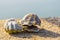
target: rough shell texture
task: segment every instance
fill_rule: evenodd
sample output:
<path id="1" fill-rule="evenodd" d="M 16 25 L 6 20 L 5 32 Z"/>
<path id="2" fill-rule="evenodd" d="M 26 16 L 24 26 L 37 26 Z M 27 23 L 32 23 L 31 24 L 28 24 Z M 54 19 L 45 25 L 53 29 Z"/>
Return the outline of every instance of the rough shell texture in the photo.
<path id="1" fill-rule="evenodd" d="M 23 19 L 21 19 L 20 23 L 22 24 L 20 25 L 27 26 L 26 30 L 29 31 L 38 32 L 39 30 L 39 28 L 35 25 L 38 25 L 40 27 L 41 22 L 39 18 L 36 14 L 28 14 L 24 16 Z"/>
<path id="2" fill-rule="evenodd" d="M 14 33 L 22 31 L 24 29 L 22 27 L 18 25 L 17 21 L 13 18 L 6 20 L 5 25 L 4 23 L 4 27 L 6 31 L 6 32 L 10 33 Z"/>
<path id="3" fill-rule="evenodd" d="M 34 14 L 28 14 L 26 15 L 25 15 L 21 21 L 21 24 L 24 25 L 29 25 L 27 26 L 35 25 L 39 25 L 39 27 L 41 22 L 38 16 Z"/>

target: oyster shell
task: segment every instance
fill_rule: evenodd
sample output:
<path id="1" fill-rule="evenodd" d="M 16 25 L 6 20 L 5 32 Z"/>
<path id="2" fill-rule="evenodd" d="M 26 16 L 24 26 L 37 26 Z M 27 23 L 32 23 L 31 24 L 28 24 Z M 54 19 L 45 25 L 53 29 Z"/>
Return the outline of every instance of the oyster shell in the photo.
<path id="1" fill-rule="evenodd" d="M 20 22 L 22 26 L 26 26 L 28 27 L 24 30 L 30 31 L 37 32 L 39 31 L 39 29 L 41 22 L 39 18 L 36 14 L 28 14 L 26 15 L 22 18 Z M 38 25 L 38 26 L 37 27 L 37 25 Z"/>
<path id="2" fill-rule="evenodd" d="M 7 20 L 6 21 L 4 25 L 5 31 L 9 33 L 14 33 L 21 32 L 23 29 L 20 25 L 19 26 L 16 20 L 17 19 L 12 18 Z"/>

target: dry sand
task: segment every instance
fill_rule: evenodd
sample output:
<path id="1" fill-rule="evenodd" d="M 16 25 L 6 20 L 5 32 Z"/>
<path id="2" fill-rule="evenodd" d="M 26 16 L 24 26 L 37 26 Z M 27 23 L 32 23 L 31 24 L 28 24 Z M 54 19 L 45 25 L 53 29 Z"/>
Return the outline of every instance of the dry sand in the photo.
<path id="1" fill-rule="evenodd" d="M 9 34 L 5 32 L 3 25 L 4 25 L 4 20 L 0 20 L 0 40 L 60 40 L 60 27 L 58 27 L 58 26 L 48 22 L 44 19 L 41 19 L 41 26 L 40 26 L 42 30 L 41 30 L 37 33 L 31 33 L 25 32 L 14 34 L 9 35 Z"/>

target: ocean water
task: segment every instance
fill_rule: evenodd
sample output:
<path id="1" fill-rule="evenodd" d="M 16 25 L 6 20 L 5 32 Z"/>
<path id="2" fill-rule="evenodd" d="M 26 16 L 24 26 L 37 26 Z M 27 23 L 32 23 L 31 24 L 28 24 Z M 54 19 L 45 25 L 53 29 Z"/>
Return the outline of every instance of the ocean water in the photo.
<path id="1" fill-rule="evenodd" d="M 60 0 L 0 0 L 0 19 L 4 19 L 13 18 L 20 18 L 25 17 L 23 16 L 29 13 L 33 13 L 38 15 L 38 16 L 43 18 L 48 17 L 60 17 Z"/>

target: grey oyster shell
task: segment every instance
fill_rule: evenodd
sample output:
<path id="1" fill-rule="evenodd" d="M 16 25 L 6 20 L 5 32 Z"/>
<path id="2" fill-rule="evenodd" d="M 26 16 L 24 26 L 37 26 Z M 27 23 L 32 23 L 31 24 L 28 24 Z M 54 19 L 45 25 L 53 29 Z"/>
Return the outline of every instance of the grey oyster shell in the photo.
<path id="1" fill-rule="evenodd" d="M 22 24 L 20 25 L 27 26 L 26 30 L 37 32 L 39 31 L 38 25 L 40 27 L 41 22 L 39 18 L 36 14 L 28 14 L 26 15 L 22 18 L 20 22 Z M 33 28 L 30 28 L 31 27 Z M 31 29 L 28 29 L 29 28 Z"/>

